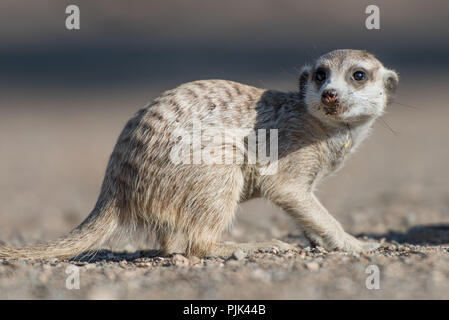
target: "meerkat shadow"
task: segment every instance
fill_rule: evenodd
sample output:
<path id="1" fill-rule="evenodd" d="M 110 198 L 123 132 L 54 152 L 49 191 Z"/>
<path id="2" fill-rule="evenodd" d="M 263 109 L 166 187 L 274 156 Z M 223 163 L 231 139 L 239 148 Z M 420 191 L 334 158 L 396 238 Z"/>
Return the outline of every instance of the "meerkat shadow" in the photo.
<path id="1" fill-rule="evenodd" d="M 142 250 L 138 250 L 134 252 L 124 252 L 114 251 L 103 249 L 96 251 L 87 251 L 72 258 L 68 261 L 77 262 L 85 262 L 89 263 L 104 262 L 119 262 L 124 260 L 130 262 L 136 261 L 137 259 L 152 258 L 159 257 L 163 256 L 160 250 L 154 249 Z"/>
<path id="2" fill-rule="evenodd" d="M 388 243 L 393 241 L 401 244 L 424 245 L 442 245 L 449 244 L 449 224 L 433 224 L 431 225 L 418 225 L 411 227 L 405 232 L 399 232 L 391 230 L 387 233 L 383 234 L 368 234 L 364 233 L 359 235 L 361 237 L 365 236 L 371 238 L 379 240 L 384 238 Z"/>

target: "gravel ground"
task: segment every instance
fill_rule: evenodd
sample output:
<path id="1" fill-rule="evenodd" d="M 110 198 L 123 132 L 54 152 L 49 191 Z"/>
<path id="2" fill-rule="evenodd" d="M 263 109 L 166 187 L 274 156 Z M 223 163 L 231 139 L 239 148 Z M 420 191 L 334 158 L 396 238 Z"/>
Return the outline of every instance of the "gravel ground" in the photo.
<path id="1" fill-rule="evenodd" d="M 449 183 L 447 138 L 449 131 L 444 82 L 432 85 L 421 94 L 410 83 L 405 80 L 396 100 L 419 108 L 392 105 L 385 119 L 388 126 L 379 121 L 375 126 L 373 135 L 339 173 L 322 184 L 318 196 L 349 233 L 382 241 L 382 247 L 374 253 L 354 255 L 310 247 L 292 221 L 269 203 L 257 199 L 241 205 L 234 228 L 224 236 L 227 241 L 260 241 L 276 238 L 295 245 L 296 250 L 282 252 L 278 248 L 248 256 L 237 254 L 231 259 L 188 259 L 181 255 L 160 258 L 152 245 L 147 247 L 130 241 L 115 248 L 106 248 L 93 257 L 87 257 L 73 261 L 44 260 L 30 261 L 0 261 L 0 298 L 7 299 L 312 299 L 371 299 L 426 298 L 449 299 Z M 146 90 L 111 95 L 80 95 L 39 92 L 26 98 L 14 92 L 0 98 L 0 117 L 0 241 L 9 245 L 23 245 L 53 239 L 72 228 L 84 218 L 95 203 L 107 160 L 119 132 L 130 115 L 155 94 Z M 378 266 L 380 274 L 379 289 L 366 288 L 367 267 L 371 265 Z M 79 271 L 80 289 L 66 289 L 67 278 Z M 400 133 L 391 133 L 389 126 Z"/>

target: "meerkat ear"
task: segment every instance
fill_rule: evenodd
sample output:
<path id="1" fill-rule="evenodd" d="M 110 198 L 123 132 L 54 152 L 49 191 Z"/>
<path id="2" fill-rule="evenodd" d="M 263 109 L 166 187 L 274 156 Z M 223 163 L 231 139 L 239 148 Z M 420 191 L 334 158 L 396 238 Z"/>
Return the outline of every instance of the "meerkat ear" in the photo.
<path id="1" fill-rule="evenodd" d="M 301 70 L 300 76 L 299 79 L 299 91 L 302 99 L 303 98 L 305 97 L 305 92 L 307 84 L 308 79 L 312 70 L 311 66 L 307 65 L 305 65 Z"/>
<path id="2" fill-rule="evenodd" d="M 386 71 L 384 75 L 384 84 L 385 88 L 389 95 L 390 94 L 396 93 L 395 92 L 398 86 L 399 78 L 398 74 L 395 71 L 391 70 L 386 70 Z"/>

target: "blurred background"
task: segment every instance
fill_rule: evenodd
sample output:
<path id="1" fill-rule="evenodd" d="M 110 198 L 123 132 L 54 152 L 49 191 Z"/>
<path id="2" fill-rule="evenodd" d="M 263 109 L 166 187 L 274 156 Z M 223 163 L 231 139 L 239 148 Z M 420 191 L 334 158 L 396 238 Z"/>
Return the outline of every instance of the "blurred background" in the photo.
<path id="1" fill-rule="evenodd" d="M 446 1 L 376 1 L 381 13 L 380 30 L 366 30 L 365 25 L 365 9 L 372 1 L 311 1 L 281 0 L 212 1 L 208 0 L 182 1 L 50 1 L 3 0 L 0 5 L 2 18 L 0 22 L 1 76 L 2 85 L 38 88 L 52 88 L 88 90 L 101 88 L 105 90 L 142 87 L 161 89 L 192 79 L 216 77 L 246 81 L 256 85 L 294 82 L 297 68 L 307 61 L 324 52 L 337 48 L 364 48 L 377 54 L 382 60 L 401 71 L 404 76 L 445 70 L 448 64 L 449 6 Z M 68 4 L 77 4 L 81 11 L 81 30 L 70 31 L 65 28 L 65 9 Z"/>
<path id="2" fill-rule="evenodd" d="M 303 64 L 328 51 L 342 48 L 365 49 L 372 52 L 388 67 L 397 70 L 401 77 L 396 103 L 391 105 L 385 117 L 376 123 L 373 134 L 341 172 L 324 183 L 318 196 L 350 233 L 386 236 L 392 233 L 405 234 L 414 226 L 449 223 L 448 121 L 449 110 L 447 101 L 449 61 L 449 3 L 443 0 L 349 1 L 315 0 L 265 0 L 121 1 L 1 0 L 0 5 L 0 241 L 15 245 L 52 239 L 70 230 L 86 216 L 96 201 L 109 155 L 122 128 L 132 114 L 165 90 L 191 80 L 217 78 L 244 82 L 255 86 L 283 90 L 297 90 L 298 71 Z M 249 241 L 283 238 L 299 239 L 300 233 L 290 219 L 281 215 L 278 209 L 263 201 L 255 200 L 241 206 L 235 227 L 224 238 L 232 240 Z M 65 9 L 71 3 L 80 7 L 80 30 L 67 30 Z M 380 30 L 367 30 L 365 8 L 374 3 L 380 8 Z"/>

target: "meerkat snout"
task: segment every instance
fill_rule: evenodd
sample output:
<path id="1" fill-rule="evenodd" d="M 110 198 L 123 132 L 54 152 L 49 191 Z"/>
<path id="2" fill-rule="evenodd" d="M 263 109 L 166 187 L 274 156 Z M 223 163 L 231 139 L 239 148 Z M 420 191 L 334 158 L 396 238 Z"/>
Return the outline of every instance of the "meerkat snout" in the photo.
<path id="1" fill-rule="evenodd" d="M 338 105 L 339 101 L 338 98 L 338 94 L 336 90 L 334 89 L 327 89 L 323 91 L 321 98 L 322 103 L 330 107 Z"/>

